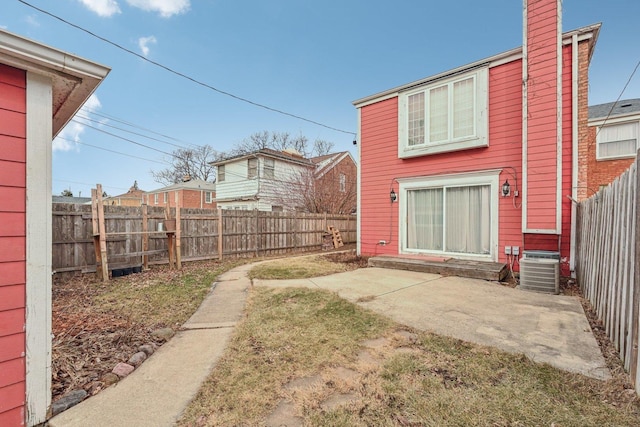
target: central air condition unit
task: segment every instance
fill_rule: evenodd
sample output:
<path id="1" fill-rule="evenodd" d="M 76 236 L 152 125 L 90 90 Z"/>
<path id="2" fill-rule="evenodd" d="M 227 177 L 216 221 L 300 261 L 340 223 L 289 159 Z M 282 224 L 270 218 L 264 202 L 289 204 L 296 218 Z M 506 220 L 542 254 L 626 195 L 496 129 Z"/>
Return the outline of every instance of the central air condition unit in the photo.
<path id="1" fill-rule="evenodd" d="M 520 261 L 520 281 L 519 288 L 526 290 L 546 293 L 559 294 L 559 260 L 546 258 L 533 258 L 524 256 Z"/>

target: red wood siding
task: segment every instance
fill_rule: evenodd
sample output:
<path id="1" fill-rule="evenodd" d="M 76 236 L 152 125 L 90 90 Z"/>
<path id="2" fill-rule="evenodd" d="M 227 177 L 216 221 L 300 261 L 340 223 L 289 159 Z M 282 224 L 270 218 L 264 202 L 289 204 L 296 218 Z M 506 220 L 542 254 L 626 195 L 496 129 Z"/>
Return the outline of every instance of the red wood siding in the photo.
<path id="1" fill-rule="evenodd" d="M 398 183 L 392 182 L 394 178 L 430 176 L 459 172 L 477 171 L 491 169 L 503 169 L 500 179 L 501 183 L 508 179 L 515 191 L 515 182 L 512 171 L 506 167 L 513 167 L 517 172 L 518 183 L 522 180 L 521 172 L 522 132 L 521 61 L 517 60 L 489 70 L 489 147 L 404 159 L 398 159 L 398 108 L 397 97 L 361 108 L 361 204 L 360 210 L 361 222 L 361 252 L 366 255 L 398 253 L 398 215 L 399 203 L 390 204 L 389 197 L 391 185 L 398 194 Z M 514 207 L 512 198 L 499 198 L 499 241 L 498 258 L 505 261 L 504 245 L 522 246 L 520 199 L 516 199 L 518 207 Z M 377 244 L 381 240 L 391 240 L 390 244 L 383 246 Z"/>
<path id="2" fill-rule="evenodd" d="M 25 388 L 25 318 L 26 268 L 25 256 L 26 251 L 26 75 L 24 71 L 0 64 L 0 201 L 0 282 L 0 425 L 20 425 L 24 422 Z"/>
<path id="3" fill-rule="evenodd" d="M 557 50 L 558 0 L 528 1 L 527 26 L 528 76 L 528 104 L 527 155 L 527 209 L 526 216 L 528 229 L 552 230 L 556 229 L 557 196 L 557 83 Z"/>

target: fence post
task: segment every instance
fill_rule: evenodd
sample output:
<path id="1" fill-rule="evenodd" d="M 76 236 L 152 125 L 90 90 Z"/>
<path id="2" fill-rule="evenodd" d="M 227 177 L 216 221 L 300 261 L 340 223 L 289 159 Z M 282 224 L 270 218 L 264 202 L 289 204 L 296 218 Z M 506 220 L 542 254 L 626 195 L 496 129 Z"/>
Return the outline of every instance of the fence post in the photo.
<path id="1" fill-rule="evenodd" d="M 149 251 L 149 245 L 148 222 L 148 208 L 147 204 L 142 204 L 142 217 L 143 215 L 142 228 L 143 233 L 142 236 L 142 250 L 144 253 L 142 258 L 144 270 L 149 270 L 148 260 L 148 256 L 147 252 Z"/>
<path id="2" fill-rule="evenodd" d="M 221 260 L 223 259 L 223 219 L 222 210 L 219 206 L 218 209 L 218 259 Z"/>

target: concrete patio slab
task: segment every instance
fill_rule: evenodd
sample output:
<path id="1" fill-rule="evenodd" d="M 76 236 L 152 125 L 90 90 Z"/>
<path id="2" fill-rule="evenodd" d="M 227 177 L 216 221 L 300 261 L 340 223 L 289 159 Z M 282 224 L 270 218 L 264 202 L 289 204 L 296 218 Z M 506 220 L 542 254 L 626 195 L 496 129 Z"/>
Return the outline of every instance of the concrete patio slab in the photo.
<path id="1" fill-rule="evenodd" d="M 600 379 L 611 378 L 606 364 L 577 297 L 534 293 L 515 289 L 482 280 L 407 271 L 376 268 L 367 268 L 313 279 L 280 281 L 272 280 L 254 280 L 254 285 L 275 287 L 292 286 L 319 288 L 330 290 L 347 299 L 409 326 L 479 344 L 491 346 L 515 353 L 522 353 L 537 362 L 545 362 L 561 369 Z"/>

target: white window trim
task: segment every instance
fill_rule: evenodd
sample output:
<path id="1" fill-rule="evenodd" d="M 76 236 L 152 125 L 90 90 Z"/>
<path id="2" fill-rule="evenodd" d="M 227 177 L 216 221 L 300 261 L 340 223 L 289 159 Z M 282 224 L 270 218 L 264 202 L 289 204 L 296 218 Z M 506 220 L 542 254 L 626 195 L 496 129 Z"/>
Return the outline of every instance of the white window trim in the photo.
<path id="1" fill-rule="evenodd" d="M 637 151 L 640 147 L 640 122 L 636 121 L 635 124 L 638 128 L 637 132 L 639 136 L 636 142 L 636 149 L 633 154 L 613 156 L 604 156 L 600 155 L 600 129 L 604 127 L 620 125 L 629 124 L 634 124 L 633 121 L 624 122 L 618 121 L 611 121 L 604 125 L 600 125 L 596 127 L 596 160 L 600 161 L 605 160 L 603 161 L 609 160 L 624 159 L 635 158 Z M 615 142 L 614 140 L 609 142 Z"/>
<path id="2" fill-rule="evenodd" d="M 225 175 L 226 175 L 225 165 L 220 165 L 218 166 L 217 177 L 217 182 L 224 182 L 226 177 Z"/>
<path id="3" fill-rule="evenodd" d="M 209 204 L 212 203 L 212 192 L 210 191 L 205 191 L 205 203 Z"/>
<path id="4" fill-rule="evenodd" d="M 399 218 L 404 219 L 399 221 L 399 229 L 400 253 L 418 254 L 484 261 L 490 260 L 498 262 L 499 222 L 499 193 L 500 189 L 499 176 L 502 170 L 487 170 L 474 172 L 422 177 L 402 178 L 398 179 L 399 185 Z M 407 191 L 434 187 L 451 186 L 475 186 L 477 185 L 490 185 L 491 204 L 490 208 L 491 234 L 490 253 L 486 255 L 478 254 L 466 254 L 455 252 L 420 250 L 408 248 L 406 239 L 407 227 Z"/>
<path id="5" fill-rule="evenodd" d="M 263 177 L 267 179 L 275 179 L 275 159 L 268 158 L 264 158 L 263 167 Z M 271 170 L 270 176 L 267 176 L 267 170 Z M 267 162 L 271 162 L 271 166 L 267 166 Z"/>
<path id="6" fill-rule="evenodd" d="M 342 173 L 340 173 L 339 176 L 339 180 L 340 192 L 345 193 L 346 191 L 346 175 Z"/>
<path id="7" fill-rule="evenodd" d="M 158 193 L 154 193 L 154 204 L 157 205 L 158 203 Z"/>
<path id="8" fill-rule="evenodd" d="M 445 79 L 403 92 L 398 95 L 398 158 L 408 158 L 433 154 L 456 151 L 489 146 L 488 129 L 488 68 L 486 67 Z M 474 77 L 475 93 L 475 135 L 436 143 L 426 143 L 412 146 L 408 146 L 408 128 L 407 124 L 408 102 L 408 97 L 421 92 L 425 92 L 425 115 L 429 108 L 428 93 L 431 89 L 470 78 Z M 425 120 L 425 139 L 428 134 L 428 127 Z"/>
<path id="9" fill-rule="evenodd" d="M 164 204 L 167 204 L 168 198 L 168 192 L 164 192 L 163 195 L 163 200 Z"/>

